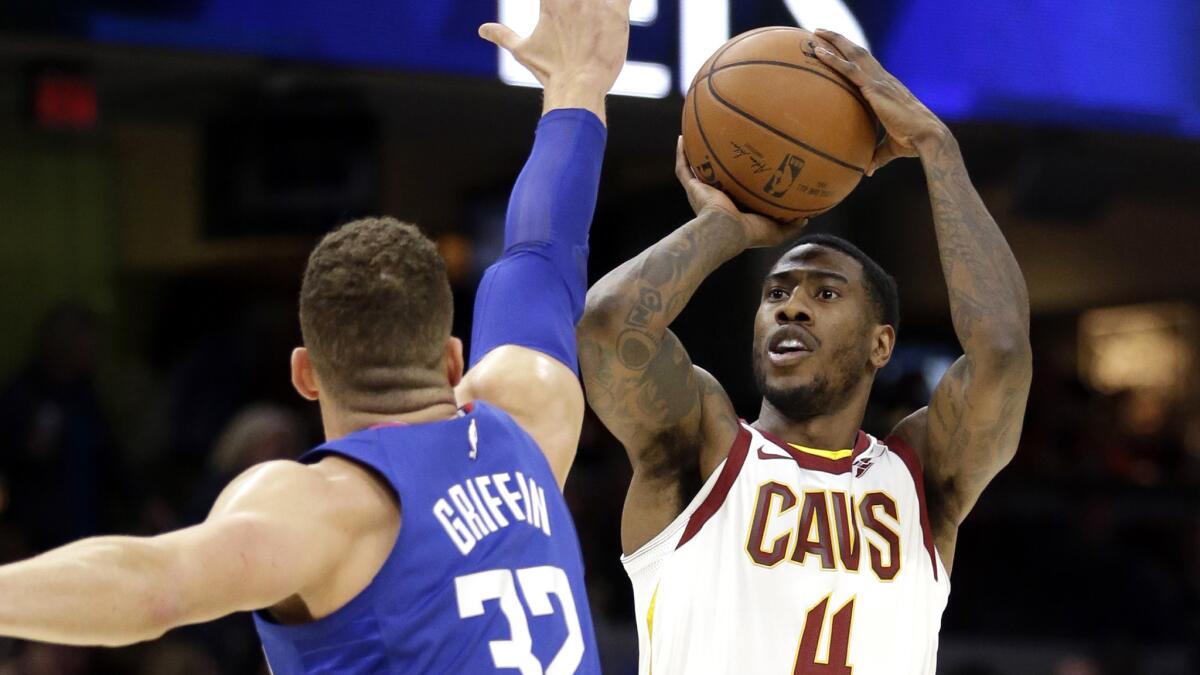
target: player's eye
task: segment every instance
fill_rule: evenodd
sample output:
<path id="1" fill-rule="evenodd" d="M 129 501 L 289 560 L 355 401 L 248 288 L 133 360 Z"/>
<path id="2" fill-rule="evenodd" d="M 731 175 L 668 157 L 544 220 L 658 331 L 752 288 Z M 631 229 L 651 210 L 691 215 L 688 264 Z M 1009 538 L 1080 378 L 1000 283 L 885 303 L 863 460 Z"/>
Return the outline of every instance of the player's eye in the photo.
<path id="1" fill-rule="evenodd" d="M 822 300 L 829 301 L 837 299 L 841 297 L 841 293 L 832 288 L 825 287 L 818 290 L 817 297 Z"/>
<path id="2" fill-rule="evenodd" d="M 768 290 L 766 298 L 771 301 L 780 301 L 786 298 L 787 295 L 785 290 L 779 287 L 775 287 Z"/>

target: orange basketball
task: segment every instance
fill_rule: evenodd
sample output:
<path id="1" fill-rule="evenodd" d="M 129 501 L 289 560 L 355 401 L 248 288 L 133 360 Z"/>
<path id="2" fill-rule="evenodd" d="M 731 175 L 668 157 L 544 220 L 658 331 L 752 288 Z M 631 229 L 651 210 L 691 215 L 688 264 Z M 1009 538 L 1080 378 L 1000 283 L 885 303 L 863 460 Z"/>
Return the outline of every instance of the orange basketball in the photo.
<path id="1" fill-rule="evenodd" d="M 682 125 L 685 153 L 696 176 L 724 191 L 742 207 L 781 220 L 815 216 L 835 206 L 853 190 L 866 171 L 880 137 L 876 119 L 856 87 L 820 61 L 813 53 L 814 37 L 809 31 L 792 27 L 767 27 L 740 34 L 727 42 L 700 68 L 685 98 Z"/>

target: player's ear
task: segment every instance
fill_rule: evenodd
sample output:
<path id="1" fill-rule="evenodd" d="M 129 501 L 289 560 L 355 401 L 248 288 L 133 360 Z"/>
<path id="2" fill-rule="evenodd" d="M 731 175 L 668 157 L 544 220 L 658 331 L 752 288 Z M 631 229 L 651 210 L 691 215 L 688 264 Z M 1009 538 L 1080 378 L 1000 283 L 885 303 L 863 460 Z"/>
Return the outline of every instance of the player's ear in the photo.
<path id="1" fill-rule="evenodd" d="M 303 347 L 298 347 L 293 350 L 291 357 L 291 375 L 293 386 L 300 395 L 307 400 L 314 401 L 319 398 L 319 385 L 307 349 Z"/>
<path id="2" fill-rule="evenodd" d="M 446 373 L 450 387 L 457 387 L 463 378 L 465 367 L 465 363 L 463 351 L 463 343 L 459 338 L 451 336 L 447 342 L 445 349 L 445 357 Z"/>
<path id="3" fill-rule="evenodd" d="M 890 360 L 894 349 L 896 336 L 894 328 L 890 325 L 876 325 L 872 337 L 870 360 L 876 370 L 882 369 Z"/>

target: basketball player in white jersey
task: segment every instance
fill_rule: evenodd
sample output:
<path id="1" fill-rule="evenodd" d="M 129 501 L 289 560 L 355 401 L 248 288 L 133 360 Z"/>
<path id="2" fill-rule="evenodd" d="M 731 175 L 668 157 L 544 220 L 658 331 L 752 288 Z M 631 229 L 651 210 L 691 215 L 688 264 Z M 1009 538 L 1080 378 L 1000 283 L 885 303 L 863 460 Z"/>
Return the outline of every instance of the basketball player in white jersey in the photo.
<path id="1" fill-rule="evenodd" d="M 740 422 L 722 386 L 693 363 L 668 327 L 709 273 L 747 248 L 776 245 L 797 234 L 805 223 L 781 224 L 740 212 L 724 194 L 695 179 L 680 151 L 676 168 L 697 217 L 603 278 L 591 290 L 578 336 L 589 404 L 626 448 L 634 468 L 622 519 L 623 562 L 633 582 L 641 648 L 641 673 L 731 673 L 825 675 L 934 674 L 941 613 L 946 603 L 958 529 L 985 487 L 1015 453 L 1031 377 L 1027 290 L 1014 256 L 969 180 L 956 142 L 944 124 L 865 51 L 839 35 L 821 31 L 818 56 L 859 87 L 887 131 L 870 171 L 897 157 L 919 156 L 926 173 L 940 258 L 949 292 L 952 320 L 964 354 L 943 376 L 928 407 L 917 410 L 881 441 L 859 431 L 875 374 L 892 357 L 898 317 L 895 283 L 873 260 L 844 240 L 826 236 L 803 237 L 779 259 L 763 283 L 754 329 L 753 370 L 763 398 L 757 421 Z M 716 329 L 721 316 L 709 308 Z"/>

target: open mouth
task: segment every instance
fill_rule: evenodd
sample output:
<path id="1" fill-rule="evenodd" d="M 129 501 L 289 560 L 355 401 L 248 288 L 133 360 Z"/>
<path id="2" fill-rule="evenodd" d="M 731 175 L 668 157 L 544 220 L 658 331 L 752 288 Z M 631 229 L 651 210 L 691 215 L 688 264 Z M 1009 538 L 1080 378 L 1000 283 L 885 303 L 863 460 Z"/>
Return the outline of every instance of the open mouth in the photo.
<path id="1" fill-rule="evenodd" d="M 796 330 L 782 329 L 772 336 L 768 346 L 768 357 L 773 364 L 780 366 L 796 363 L 812 353 L 811 343 L 800 331 Z"/>

